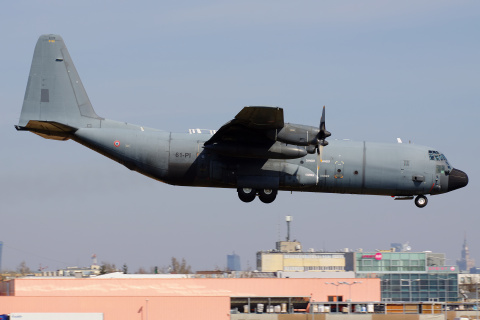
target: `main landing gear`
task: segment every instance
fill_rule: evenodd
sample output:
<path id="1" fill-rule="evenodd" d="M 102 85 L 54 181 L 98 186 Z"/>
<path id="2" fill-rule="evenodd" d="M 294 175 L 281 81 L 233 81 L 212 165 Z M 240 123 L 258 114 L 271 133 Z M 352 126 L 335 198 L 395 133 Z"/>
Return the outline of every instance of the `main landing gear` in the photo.
<path id="1" fill-rule="evenodd" d="M 257 190 L 252 188 L 237 188 L 238 196 L 243 202 L 250 202 L 254 200 L 258 192 L 258 196 L 260 200 L 264 203 L 269 203 L 273 202 L 276 198 L 278 190 L 274 189 L 261 189 Z"/>

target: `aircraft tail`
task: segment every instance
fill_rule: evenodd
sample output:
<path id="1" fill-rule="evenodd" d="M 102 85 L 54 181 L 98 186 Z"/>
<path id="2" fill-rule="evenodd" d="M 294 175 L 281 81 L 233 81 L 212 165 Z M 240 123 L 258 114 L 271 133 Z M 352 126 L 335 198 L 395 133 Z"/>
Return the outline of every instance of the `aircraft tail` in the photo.
<path id="1" fill-rule="evenodd" d="M 26 130 L 31 131 L 45 138 L 60 140 L 68 140 L 71 133 L 80 128 L 91 127 L 100 127 L 101 118 L 95 113 L 68 51 L 61 36 L 51 34 L 39 36 L 34 53 L 21 113 L 19 123 L 16 127 L 17 130 Z"/>

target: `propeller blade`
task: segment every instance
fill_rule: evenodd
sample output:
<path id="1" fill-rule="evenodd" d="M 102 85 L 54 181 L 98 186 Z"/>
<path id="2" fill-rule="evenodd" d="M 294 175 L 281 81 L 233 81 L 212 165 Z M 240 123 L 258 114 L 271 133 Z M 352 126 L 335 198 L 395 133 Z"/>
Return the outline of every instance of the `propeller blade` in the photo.
<path id="1" fill-rule="evenodd" d="M 325 131 L 325 106 L 323 106 L 323 108 L 320 124 L 319 126 L 320 132 Z"/>
<path id="2" fill-rule="evenodd" d="M 325 139 L 330 136 L 331 136 L 331 133 L 330 132 L 326 130 L 325 119 L 325 106 L 323 106 L 322 116 L 321 119 L 319 127 L 318 140 L 319 141 L 318 144 L 321 145 L 326 146 L 328 143 Z"/>
<path id="3" fill-rule="evenodd" d="M 328 145 L 328 143 L 326 140 L 327 137 L 331 136 L 331 133 L 326 130 L 325 119 L 325 106 L 323 106 L 323 109 L 319 127 L 319 132 L 317 136 L 317 146 L 316 144 L 317 154 L 317 184 L 318 186 L 319 178 L 319 170 L 320 164 L 323 160 L 322 155 L 324 146 Z"/>

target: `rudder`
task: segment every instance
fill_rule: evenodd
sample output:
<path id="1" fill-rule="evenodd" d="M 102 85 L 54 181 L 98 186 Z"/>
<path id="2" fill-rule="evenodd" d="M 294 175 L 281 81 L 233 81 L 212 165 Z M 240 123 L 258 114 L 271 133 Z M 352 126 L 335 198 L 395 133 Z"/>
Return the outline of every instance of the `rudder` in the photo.
<path id="1" fill-rule="evenodd" d="M 99 127 L 102 119 L 95 112 L 92 106 L 64 42 L 61 36 L 51 34 L 39 36 L 34 53 L 26 90 L 19 122 L 17 129 L 32 131 L 46 138 L 57 139 L 64 139 L 68 132 L 82 127 Z M 61 133 L 59 137 L 55 137 L 57 131 Z"/>

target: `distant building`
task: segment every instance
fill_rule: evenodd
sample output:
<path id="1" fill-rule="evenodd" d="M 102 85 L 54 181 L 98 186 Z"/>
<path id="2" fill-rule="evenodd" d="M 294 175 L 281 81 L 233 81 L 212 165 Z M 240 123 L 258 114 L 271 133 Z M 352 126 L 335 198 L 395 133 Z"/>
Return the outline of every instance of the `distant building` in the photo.
<path id="1" fill-rule="evenodd" d="M 445 302 L 458 300 L 458 268 L 455 266 L 449 266 L 445 265 L 445 256 L 443 253 L 421 252 L 398 252 L 391 250 L 385 250 L 374 252 L 357 252 L 355 265 L 356 267 L 356 276 L 360 278 L 366 278 L 373 277 L 381 279 L 381 295 L 383 301 L 401 301 L 405 302 L 436 301 Z"/>
<path id="2" fill-rule="evenodd" d="M 311 249 L 307 252 L 302 251 L 301 243 L 297 241 L 279 241 L 276 245 L 277 250 L 261 251 L 257 252 L 257 270 L 263 272 L 276 272 L 280 271 L 287 272 L 309 272 L 313 271 L 322 272 L 342 272 L 354 270 L 354 252 L 317 252 Z"/>
<path id="3" fill-rule="evenodd" d="M 474 267 L 470 269 L 470 273 L 473 274 L 480 274 L 480 268 L 476 267 Z"/>
<path id="4" fill-rule="evenodd" d="M 69 277 L 82 278 L 94 276 L 98 276 L 100 274 L 101 270 L 100 266 L 96 265 L 92 265 L 89 267 L 67 267 L 64 269 L 53 271 L 45 271 L 35 272 L 34 275 L 36 277 Z"/>
<path id="5" fill-rule="evenodd" d="M 234 253 L 230 254 L 232 255 L 227 255 L 227 269 L 230 271 L 241 271 L 241 269 L 240 256 Z"/>
<path id="6" fill-rule="evenodd" d="M 3 243 L 4 242 L 0 241 L 0 272 L 2 269 L 2 253 Z"/>
<path id="7" fill-rule="evenodd" d="M 411 247 L 410 247 L 408 242 L 403 244 L 401 243 L 391 243 L 391 245 L 392 251 L 397 252 L 402 252 L 411 251 Z"/>
<path id="8" fill-rule="evenodd" d="M 480 274 L 472 274 L 462 273 L 458 275 L 459 281 L 459 288 L 460 298 L 465 301 L 469 301 L 471 302 L 475 301 L 480 297 L 477 295 L 478 285 L 480 282 Z"/>
<path id="9" fill-rule="evenodd" d="M 469 249 L 467 244 L 466 235 L 465 236 L 463 246 L 461 253 L 461 259 L 456 261 L 460 271 L 466 271 L 470 272 L 471 269 L 475 267 L 475 260 L 470 258 L 470 256 Z"/>
<path id="10" fill-rule="evenodd" d="M 302 246 L 300 242 L 295 240 L 294 241 L 290 241 L 289 240 L 285 241 L 280 241 L 276 242 L 276 250 L 279 252 L 301 252 L 302 250 Z"/>
<path id="11" fill-rule="evenodd" d="M 272 272 L 276 273 L 278 277 L 292 278 L 307 277 L 318 278 L 324 276 L 319 276 L 320 273 L 325 274 L 329 272 L 337 273 L 337 277 L 345 277 L 350 278 L 353 274 L 348 274 L 349 270 L 353 272 L 355 259 L 354 252 L 348 252 L 348 248 L 343 252 L 331 252 L 315 251 L 314 249 L 302 250 L 302 246 L 300 242 L 296 240 L 290 241 L 290 229 L 292 220 L 292 216 L 286 216 L 287 230 L 287 234 L 286 241 L 276 241 L 276 249 L 257 252 L 256 269 L 260 272 Z M 315 276 L 309 276 L 316 272 Z"/>

